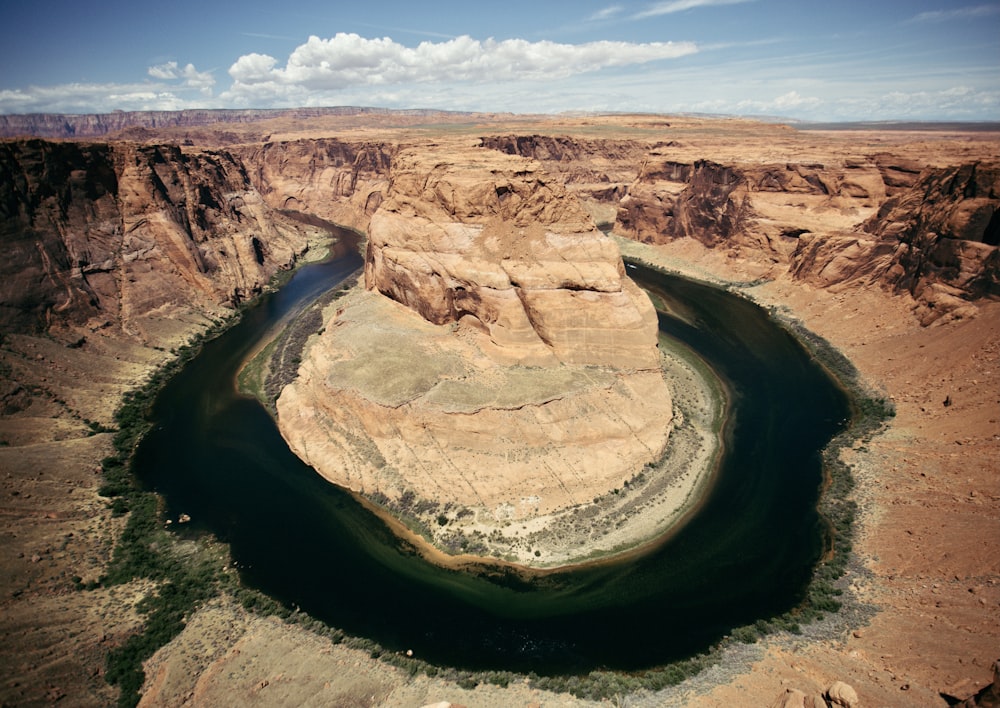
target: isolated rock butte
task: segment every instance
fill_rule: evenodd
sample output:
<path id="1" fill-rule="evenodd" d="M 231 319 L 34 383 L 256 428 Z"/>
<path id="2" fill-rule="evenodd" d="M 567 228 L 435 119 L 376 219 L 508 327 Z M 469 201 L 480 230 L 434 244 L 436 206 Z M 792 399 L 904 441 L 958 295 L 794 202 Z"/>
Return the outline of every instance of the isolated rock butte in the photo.
<path id="1" fill-rule="evenodd" d="M 481 509 L 493 520 L 539 516 L 582 503 L 618 487 L 663 453 L 671 427 L 671 399 L 660 369 L 655 311 L 645 294 L 624 275 L 619 252 L 559 183 L 549 183 L 537 162 L 488 150 L 449 147 L 448 151 L 402 151 L 393 162 L 388 195 L 371 219 L 365 274 L 367 289 L 343 300 L 321 336 L 308 347 L 297 378 L 276 401 L 280 428 L 292 449 L 331 482 L 396 501 L 409 491 L 420 499 Z"/>

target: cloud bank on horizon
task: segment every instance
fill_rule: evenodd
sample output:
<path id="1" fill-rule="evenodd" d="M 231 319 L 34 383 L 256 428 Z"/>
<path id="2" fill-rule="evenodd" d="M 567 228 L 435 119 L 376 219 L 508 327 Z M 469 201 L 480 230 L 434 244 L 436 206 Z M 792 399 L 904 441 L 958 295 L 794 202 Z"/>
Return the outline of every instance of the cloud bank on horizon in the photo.
<path id="1" fill-rule="evenodd" d="M 364 7 L 324 19 L 320 6 L 268 16 L 259 4 L 255 30 L 243 29 L 215 30 L 210 43 L 195 35 L 150 35 L 148 48 L 134 41 L 135 51 L 89 68 L 83 58 L 71 67 L 92 77 L 66 81 L 58 30 L 42 39 L 18 35 L 10 22 L 0 33 L 0 62 L 9 67 L 0 81 L 0 113 L 89 113 L 119 110 L 176 110 L 185 108 L 276 107 L 347 105 L 523 113 L 574 111 L 692 112 L 781 116 L 806 120 L 1000 120 L 1000 54 L 995 39 L 1000 23 L 1000 4 L 948 5 L 946 0 L 900 0 L 876 4 L 851 0 L 829 7 L 788 0 L 663 0 L 655 2 L 580 2 L 573 17 L 542 4 L 511 0 L 504 14 L 532 18 L 530 25 L 483 22 L 451 1 L 432 4 L 438 14 L 408 14 L 403 4 L 388 0 L 365 15 Z M 129 15 L 122 5 L 118 31 L 144 26 L 142 15 Z M 302 40 L 301 27 L 342 26 L 345 31 L 308 32 Z M 400 21 L 392 28 L 368 22 L 375 15 Z M 147 30 L 168 28 L 171 20 L 152 22 Z M 243 4 L 242 17 L 255 17 Z"/>

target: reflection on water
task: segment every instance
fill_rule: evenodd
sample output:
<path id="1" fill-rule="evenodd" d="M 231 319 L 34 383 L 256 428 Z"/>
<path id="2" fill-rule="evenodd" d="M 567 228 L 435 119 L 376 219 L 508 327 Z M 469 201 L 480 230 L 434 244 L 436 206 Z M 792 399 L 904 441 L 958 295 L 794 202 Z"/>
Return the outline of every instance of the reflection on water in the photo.
<path id="1" fill-rule="evenodd" d="M 165 496 L 169 515 L 190 514 L 195 528 L 210 531 L 229 543 L 245 582 L 352 634 L 371 637 L 390 650 L 412 649 L 422 659 L 464 667 L 527 670 L 538 672 L 586 671 L 597 667 L 636 669 L 661 664 L 704 649 L 733 627 L 784 611 L 799 601 L 821 547 L 821 527 L 815 508 L 821 477 L 819 452 L 847 414 L 846 399 L 794 340 L 751 303 L 715 289 L 641 269 L 629 273 L 653 292 L 665 311 L 684 312 L 683 320 L 660 313 L 661 330 L 690 344 L 737 394 L 725 433 L 727 451 L 710 497 L 695 518 L 657 551 L 637 559 L 550 574 L 531 584 L 510 575 L 485 576 L 441 569 L 421 560 L 350 496 L 327 483 L 289 451 L 271 419 L 257 402 L 235 394 L 233 381 L 238 366 L 255 342 L 290 309 L 340 282 L 361 264 L 356 254 L 338 260 L 302 268 L 285 288 L 248 312 L 241 323 L 212 343 L 164 389 L 153 411 L 156 427 L 139 448 L 135 464 L 142 479 Z"/>

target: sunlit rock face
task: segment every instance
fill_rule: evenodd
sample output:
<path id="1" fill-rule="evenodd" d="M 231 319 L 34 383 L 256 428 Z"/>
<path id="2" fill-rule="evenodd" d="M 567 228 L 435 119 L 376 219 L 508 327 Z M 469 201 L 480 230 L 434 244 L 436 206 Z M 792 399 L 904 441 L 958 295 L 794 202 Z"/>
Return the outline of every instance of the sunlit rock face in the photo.
<path id="1" fill-rule="evenodd" d="M 689 163 L 666 159 L 646 161 L 618 206 L 616 231 L 639 241 L 661 244 L 689 237 L 709 247 L 769 255 L 777 263 L 785 263 L 794 277 L 823 288 L 874 285 L 913 296 L 918 316 L 923 324 L 975 316 L 978 299 L 1000 297 L 1000 168 L 996 164 L 967 163 L 944 167 L 924 166 L 912 160 L 878 154 L 869 158 L 822 164 L 717 163 L 705 160 Z"/>
<path id="2" fill-rule="evenodd" d="M 536 365 L 562 363 L 647 367 L 656 366 L 656 317 L 648 300 L 625 275 L 616 244 L 598 231 L 577 200 L 567 194 L 561 182 L 550 180 L 536 161 L 481 149 L 437 153 L 424 149 L 402 152 L 395 161 L 387 198 L 371 219 L 365 274 L 366 286 L 404 304 L 434 324 L 460 322 L 487 334 L 489 348 L 498 361 Z"/>
<path id="3" fill-rule="evenodd" d="M 966 164 L 948 168 L 928 168 L 908 184 L 900 185 L 875 213 L 850 233 L 836 234 L 824 239 L 812 238 L 803 240 L 793 257 L 793 273 L 827 287 L 850 283 L 863 284 L 877 283 L 898 292 L 907 292 L 917 300 L 917 315 L 925 325 L 945 319 L 975 316 L 978 299 L 1000 297 L 1000 169 L 997 165 Z"/>
<path id="4" fill-rule="evenodd" d="M 296 380 L 285 388 L 277 402 L 280 429 L 292 449 L 330 481 L 392 504 L 413 498 L 464 506 L 491 523 L 533 518 L 584 504 L 621 486 L 664 452 L 674 413 L 657 346 L 657 316 L 647 296 L 625 275 L 617 245 L 598 231 L 575 197 L 549 179 L 536 161 L 480 148 L 451 145 L 403 149 L 393 160 L 385 199 L 370 220 L 364 288 L 341 301 L 305 352 Z"/>
<path id="5" fill-rule="evenodd" d="M 237 148 L 251 181 L 268 205 L 276 209 L 308 214 L 361 231 L 365 231 L 369 219 L 381 202 L 395 145 L 377 141 L 347 141 L 334 138 L 320 138 L 277 141 L 243 146 Z"/>

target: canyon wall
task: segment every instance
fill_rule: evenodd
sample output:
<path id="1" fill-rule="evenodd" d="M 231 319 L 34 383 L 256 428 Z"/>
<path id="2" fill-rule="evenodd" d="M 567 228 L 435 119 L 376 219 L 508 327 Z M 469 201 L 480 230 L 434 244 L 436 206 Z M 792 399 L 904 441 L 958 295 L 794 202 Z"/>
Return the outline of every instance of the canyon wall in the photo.
<path id="1" fill-rule="evenodd" d="M 117 329 L 127 335 L 156 340 L 156 322 L 169 327 L 167 320 L 181 313 L 217 315 L 258 293 L 279 268 L 288 267 L 307 246 L 307 229 L 286 219 L 265 204 L 240 161 L 230 153 L 128 144 L 51 143 L 34 140 L 0 144 L 0 181 L 4 186 L 0 203 L 0 234 L 5 256 L 0 266 L 0 323 L 6 332 L 38 333 L 71 325 Z"/>
<path id="2" fill-rule="evenodd" d="M 371 216 L 380 205 L 387 185 L 389 167 L 398 148 L 392 143 L 371 141 L 351 142 L 331 138 L 327 139 L 282 141 L 235 148 L 246 167 L 252 183 L 268 205 L 275 209 L 307 213 L 337 224 L 365 231 Z"/>
<path id="3" fill-rule="evenodd" d="M 929 324 L 944 316 L 961 317 L 975 315 L 975 301 L 981 298 L 1000 298 L 1000 172 L 1000 166 L 968 164 L 950 168 L 926 170 L 884 202 L 874 214 L 848 233 L 802 237 L 792 257 L 792 273 L 826 287 L 876 283 L 897 293 L 909 293 L 919 302 L 917 313 L 922 322 Z"/>
<path id="4" fill-rule="evenodd" d="M 912 296 L 919 318 L 927 325 L 944 318 L 974 316 L 979 298 L 1000 298 L 1000 215 L 1000 190 L 997 183 L 999 165 L 938 156 L 925 162 L 887 152 L 882 145 L 823 162 L 768 162 L 755 155 L 752 159 L 727 154 L 724 159 L 692 158 L 699 149 L 680 142 L 578 141 L 539 136 L 483 138 L 480 144 L 506 153 L 533 156 L 565 176 L 569 190 L 616 208 L 615 232 L 646 243 L 661 244 L 690 238 L 706 246 L 773 262 L 799 279 L 826 288 L 873 285 Z M 586 159 L 588 149 L 600 155 L 595 161 Z"/>
<path id="5" fill-rule="evenodd" d="M 384 225 L 396 218 L 397 207 L 379 209 L 389 190 L 389 170 L 401 148 L 397 142 L 325 138 L 288 140 L 213 150 L 154 145 L 10 141 L 0 145 L 0 180 L 11 186 L 2 195 L 1 227 L 5 251 L 0 318 L 11 327 L 36 331 L 61 321 L 85 322 L 102 312 L 111 323 L 152 312 L 161 305 L 197 308 L 239 302 L 257 291 L 278 266 L 287 265 L 305 245 L 305 235 L 278 211 L 297 211 L 364 231 L 375 213 Z M 679 142 L 530 135 L 481 137 L 482 151 L 529 158 L 548 175 L 546 185 L 534 185 L 529 177 L 510 179 L 487 197 L 495 212 L 536 187 L 566 189 L 597 221 L 613 222 L 617 233 L 654 244 L 690 238 L 711 247 L 758 254 L 821 288 L 872 284 L 914 297 L 923 322 L 973 314 L 977 298 L 997 298 L 1000 285 L 997 164 L 929 165 L 882 150 L 827 162 L 775 163 L 690 157 L 697 149 Z M 460 315 L 471 303 L 468 285 L 438 281 L 438 308 Z M 163 117 L 187 123 L 219 119 L 211 111 Z M 395 226 L 379 226 L 376 233 L 391 234 Z M 426 195 L 408 195 L 409 208 Z M 261 119 L 252 111 L 233 120 Z M 380 268 L 397 267 L 380 256 Z"/>

